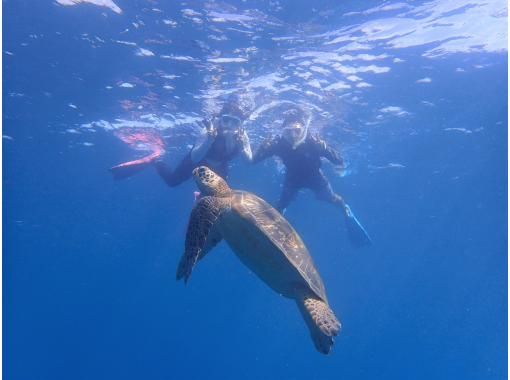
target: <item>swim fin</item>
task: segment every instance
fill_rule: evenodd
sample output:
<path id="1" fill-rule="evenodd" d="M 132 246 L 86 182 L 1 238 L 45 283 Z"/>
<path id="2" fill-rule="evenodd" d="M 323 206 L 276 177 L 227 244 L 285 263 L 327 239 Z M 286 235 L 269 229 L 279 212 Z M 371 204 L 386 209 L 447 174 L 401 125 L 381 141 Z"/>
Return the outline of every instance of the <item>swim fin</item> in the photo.
<path id="1" fill-rule="evenodd" d="M 161 155 L 161 152 L 156 152 L 152 154 L 143 158 L 123 163 L 115 166 L 109 169 L 113 176 L 115 180 L 119 180 L 123 179 L 128 178 L 141 171 L 151 164 L 153 161 Z"/>
<path id="2" fill-rule="evenodd" d="M 359 247 L 372 245 L 372 241 L 370 237 L 367 232 L 355 216 L 349 206 L 346 203 L 345 206 L 346 226 L 349 239 L 353 245 Z"/>

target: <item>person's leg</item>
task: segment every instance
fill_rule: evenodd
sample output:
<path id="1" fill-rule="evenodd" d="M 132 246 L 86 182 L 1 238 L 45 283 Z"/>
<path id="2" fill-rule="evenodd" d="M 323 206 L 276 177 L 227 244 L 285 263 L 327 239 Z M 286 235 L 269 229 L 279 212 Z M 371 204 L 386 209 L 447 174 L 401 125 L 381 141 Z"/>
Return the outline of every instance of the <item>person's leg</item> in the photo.
<path id="1" fill-rule="evenodd" d="M 319 200 L 334 204 L 342 208 L 343 211 L 345 212 L 346 203 L 342 197 L 338 194 L 334 192 L 330 184 L 330 183 L 320 170 L 318 173 L 314 175 L 310 182 L 310 188 L 316 195 Z"/>
<path id="2" fill-rule="evenodd" d="M 194 166 L 190 154 L 187 154 L 181 161 L 173 172 L 170 167 L 162 161 L 156 161 L 154 165 L 159 175 L 165 182 L 168 186 L 173 187 L 177 186 L 185 181 L 191 177 Z"/>
<path id="3" fill-rule="evenodd" d="M 320 170 L 316 177 L 313 179 L 311 188 L 317 195 L 318 199 L 337 205 L 342 209 L 345 219 L 349 240 L 356 246 L 364 246 L 373 244 L 370 237 L 364 228 L 354 215 L 348 204 L 344 201 L 342 197 L 334 192 L 329 182 Z"/>
<path id="4" fill-rule="evenodd" d="M 276 208 L 279 212 L 283 214 L 285 210 L 290 203 L 295 197 L 299 189 L 299 187 L 295 182 L 291 180 L 286 176 L 283 185 L 282 191 L 278 202 Z"/>

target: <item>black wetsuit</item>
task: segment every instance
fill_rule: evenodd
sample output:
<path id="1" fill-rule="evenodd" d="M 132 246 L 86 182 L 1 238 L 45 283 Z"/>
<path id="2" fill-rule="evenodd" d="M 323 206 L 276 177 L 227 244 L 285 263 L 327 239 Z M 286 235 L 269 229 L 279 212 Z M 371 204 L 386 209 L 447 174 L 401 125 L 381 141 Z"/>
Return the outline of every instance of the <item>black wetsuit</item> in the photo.
<path id="1" fill-rule="evenodd" d="M 308 136 L 304 142 L 299 145 L 296 149 L 292 149 L 289 143 L 279 136 L 265 140 L 254 155 L 253 162 L 259 162 L 271 156 L 278 156 L 283 162 L 286 168 L 285 178 L 281 195 L 276 209 L 281 211 L 286 208 L 301 188 L 308 188 L 312 190 L 319 199 L 329 202 L 344 205 L 344 201 L 339 195 L 334 193 L 329 182 L 324 175 L 321 169 L 321 157 L 324 157 L 334 164 L 338 165 L 342 165 L 343 161 L 340 155 L 334 150 L 326 145 L 324 141 L 315 136 Z"/>
<path id="2" fill-rule="evenodd" d="M 238 145 L 228 154 L 224 153 L 227 151 L 226 144 L 226 140 L 224 136 L 218 135 L 215 139 L 204 158 L 197 163 L 194 163 L 191 157 L 191 151 L 186 155 L 178 165 L 175 170 L 171 170 L 169 166 L 161 160 L 154 163 L 158 173 L 165 182 L 171 187 L 177 186 L 191 177 L 193 169 L 199 166 L 204 165 L 209 167 L 219 175 L 227 180 L 228 176 L 228 163 L 240 153 L 240 146 Z"/>

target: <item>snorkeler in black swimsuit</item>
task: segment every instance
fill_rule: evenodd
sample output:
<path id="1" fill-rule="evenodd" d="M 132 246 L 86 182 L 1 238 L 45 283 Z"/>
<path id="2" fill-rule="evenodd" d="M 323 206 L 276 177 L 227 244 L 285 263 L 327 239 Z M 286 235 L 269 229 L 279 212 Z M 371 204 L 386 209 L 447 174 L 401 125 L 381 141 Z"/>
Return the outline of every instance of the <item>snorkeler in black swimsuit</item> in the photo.
<path id="1" fill-rule="evenodd" d="M 350 240 L 356 245 L 371 245 L 371 240 L 369 236 L 340 195 L 336 194 L 321 169 L 321 157 L 328 159 L 332 164 L 343 166 L 343 160 L 339 154 L 318 137 L 308 135 L 305 113 L 300 109 L 295 108 L 288 112 L 283 123 L 283 130 L 282 137 L 278 136 L 265 140 L 258 149 L 253 158 L 254 164 L 272 156 L 277 156 L 282 160 L 286 170 L 282 192 L 276 208 L 282 213 L 296 195 L 301 188 L 310 188 L 319 199 L 341 207 L 344 213 Z"/>
<path id="2" fill-rule="evenodd" d="M 204 130 L 199 140 L 191 150 L 181 161 L 173 171 L 162 159 L 163 150 L 161 149 L 142 159 L 132 161 L 115 166 L 109 169 L 116 180 L 127 178 L 135 174 L 153 164 L 161 178 L 171 187 L 177 186 L 190 178 L 195 167 L 204 165 L 209 167 L 224 178 L 228 177 L 228 163 L 240 155 L 248 161 L 252 161 L 252 152 L 248 136 L 242 125 L 249 115 L 250 107 L 248 103 L 233 98 L 225 103 L 218 116 L 208 120 L 203 120 Z"/>
<path id="3" fill-rule="evenodd" d="M 200 140 L 184 158 L 173 171 L 162 161 L 158 159 L 154 163 L 157 171 L 161 177 L 169 186 L 174 187 L 187 180 L 192 176 L 192 171 L 195 167 L 202 166 L 207 166 L 224 178 L 228 178 L 228 163 L 235 158 L 239 156 L 243 157 L 248 161 L 252 161 L 252 152 L 248 136 L 242 125 L 248 116 L 248 112 L 235 102 L 227 102 L 222 109 L 218 117 L 204 121 L 204 132 Z"/>

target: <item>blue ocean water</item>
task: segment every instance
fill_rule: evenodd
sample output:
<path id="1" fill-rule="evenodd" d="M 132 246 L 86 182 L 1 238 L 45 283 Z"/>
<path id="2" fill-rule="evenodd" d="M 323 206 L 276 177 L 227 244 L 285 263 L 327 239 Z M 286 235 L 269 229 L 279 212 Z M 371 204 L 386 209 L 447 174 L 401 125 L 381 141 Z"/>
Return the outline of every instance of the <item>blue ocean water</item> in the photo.
<path id="1" fill-rule="evenodd" d="M 170 2 L 159 0 L 47 1 L 3 0 L 3 366 L 5 379 L 503 379 L 507 373 L 507 6 L 505 1 L 342 2 L 334 1 L 192 1 Z M 357 250 L 348 243 L 340 211 L 303 191 L 285 214 L 306 243 L 325 284 L 331 306 L 343 324 L 329 357 L 316 352 L 295 303 L 276 294 L 252 274 L 223 242 L 197 266 L 187 286 L 175 281 L 175 270 L 183 249 L 187 222 L 196 188 L 192 181 L 169 189 L 150 168 L 125 181 L 114 181 L 107 168 L 145 155 L 115 137 L 124 128 L 144 128 L 162 133 L 168 150 L 164 160 L 173 166 L 188 151 L 198 133 L 197 120 L 214 113 L 229 94 L 243 88 L 254 98 L 256 110 L 246 126 L 254 149 L 281 126 L 281 106 L 298 103 L 312 112 L 311 130 L 341 152 L 349 166 L 342 174 L 325 162 L 322 166 L 334 189 L 344 196 L 373 239 L 373 246 Z M 229 181 L 233 187 L 254 192 L 274 205 L 283 179 L 281 165 L 272 160 L 256 165 L 234 161 Z"/>

